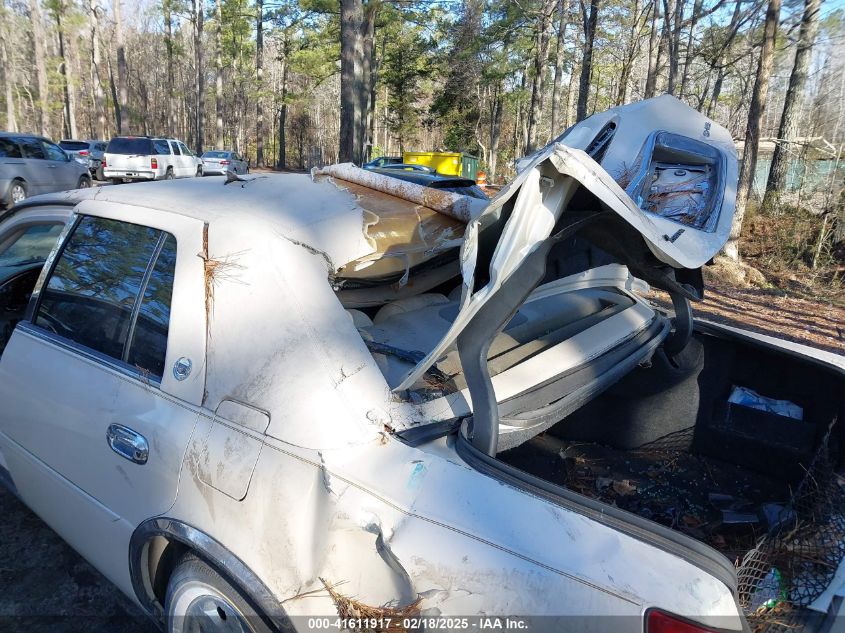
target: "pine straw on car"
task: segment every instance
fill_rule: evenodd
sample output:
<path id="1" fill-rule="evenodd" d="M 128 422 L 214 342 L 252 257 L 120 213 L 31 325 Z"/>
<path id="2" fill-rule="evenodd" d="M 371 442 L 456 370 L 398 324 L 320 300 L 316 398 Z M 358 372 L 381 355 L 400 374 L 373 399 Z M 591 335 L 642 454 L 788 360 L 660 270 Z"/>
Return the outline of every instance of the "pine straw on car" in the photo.
<path id="1" fill-rule="evenodd" d="M 353 598 L 342 594 L 336 590 L 335 586 L 320 576 L 320 580 L 335 604 L 339 618 L 343 621 L 361 622 L 364 627 L 354 627 L 358 630 L 364 631 L 398 633 L 406 632 L 405 620 L 419 615 L 421 598 L 417 598 L 413 603 L 405 606 L 376 606 L 368 605 Z"/>

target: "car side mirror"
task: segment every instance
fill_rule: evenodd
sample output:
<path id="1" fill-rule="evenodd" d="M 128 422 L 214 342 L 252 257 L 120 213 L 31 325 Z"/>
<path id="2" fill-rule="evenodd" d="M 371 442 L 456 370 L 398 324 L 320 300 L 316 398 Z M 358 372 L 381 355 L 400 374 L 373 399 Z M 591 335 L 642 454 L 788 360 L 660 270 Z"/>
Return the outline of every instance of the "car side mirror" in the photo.
<path id="1" fill-rule="evenodd" d="M 71 156 L 67 152 L 63 150 L 64 157 L 66 162 L 70 162 L 72 160 Z"/>

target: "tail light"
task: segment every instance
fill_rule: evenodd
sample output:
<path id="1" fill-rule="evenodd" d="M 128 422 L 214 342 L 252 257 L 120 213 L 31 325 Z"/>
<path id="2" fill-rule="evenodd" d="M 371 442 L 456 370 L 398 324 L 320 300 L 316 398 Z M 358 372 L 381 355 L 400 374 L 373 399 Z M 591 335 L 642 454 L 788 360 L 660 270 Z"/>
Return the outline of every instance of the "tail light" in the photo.
<path id="1" fill-rule="evenodd" d="M 106 157 L 104 155 L 101 161 L 101 163 L 102 167 L 106 167 L 107 165 Z"/>
<path id="2" fill-rule="evenodd" d="M 658 610 L 650 610 L 647 615 L 646 633 L 717 633 L 712 629 L 681 619 Z"/>
<path id="3" fill-rule="evenodd" d="M 224 165 L 229 165 L 230 163 L 230 161 L 226 160 L 223 160 L 219 161 L 219 164 Z"/>
<path id="4" fill-rule="evenodd" d="M 80 156 L 87 156 L 89 155 L 89 151 L 87 150 L 83 150 L 79 151 L 79 153 Z"/>
<path id="5" fill-rule="evenodd" d="M 153 157 L 150 161 L 150 165 L 152 169 L 157 169 L 158 167 L 158 163 L 157 159 Z"/>

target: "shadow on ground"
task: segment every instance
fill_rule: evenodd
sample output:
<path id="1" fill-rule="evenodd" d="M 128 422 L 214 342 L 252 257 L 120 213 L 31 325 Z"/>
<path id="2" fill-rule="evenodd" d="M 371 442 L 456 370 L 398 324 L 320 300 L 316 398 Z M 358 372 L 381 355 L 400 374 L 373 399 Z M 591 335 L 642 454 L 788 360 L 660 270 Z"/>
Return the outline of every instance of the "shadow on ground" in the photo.
<path id="1" fill-rule="evenodd" d="M 55 533 L 4 487 L 0 484 L 0 631 L 25 631 L 29 633 L 155 633 L 158 629 L 138 608 L 104 577 L 86 562 Z"/>

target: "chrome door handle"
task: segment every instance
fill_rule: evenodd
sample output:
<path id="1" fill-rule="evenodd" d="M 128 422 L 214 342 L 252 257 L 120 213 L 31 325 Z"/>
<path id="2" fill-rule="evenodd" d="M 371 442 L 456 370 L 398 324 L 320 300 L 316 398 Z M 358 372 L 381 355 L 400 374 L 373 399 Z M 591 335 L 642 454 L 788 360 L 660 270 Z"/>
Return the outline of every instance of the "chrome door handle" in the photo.
<path id="1" fill-rule="evenodd" d="M 125 426 L 116 424 L 111 424 L 107 430 L 107 441 L 112 450 L 122 457 L 138 464 L 146 464 L 149 454 L 149 446 L 147 440 L 140 434 Z"/>

